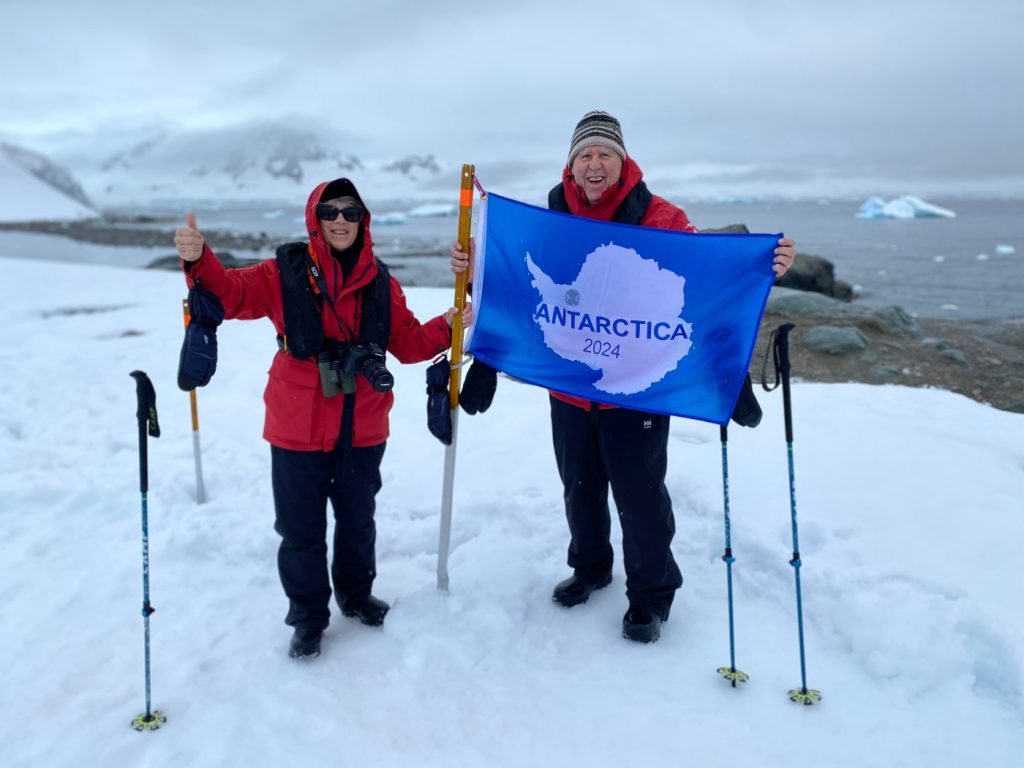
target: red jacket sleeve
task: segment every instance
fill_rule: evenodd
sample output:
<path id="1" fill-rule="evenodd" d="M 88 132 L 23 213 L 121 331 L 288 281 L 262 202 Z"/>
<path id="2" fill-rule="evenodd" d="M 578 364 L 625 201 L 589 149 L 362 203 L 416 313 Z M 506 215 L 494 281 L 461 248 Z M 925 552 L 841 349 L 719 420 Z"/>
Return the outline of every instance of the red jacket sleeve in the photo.
<path id="1" fill-rule="evenodd" d="M 451 343 L 451 332 L 443 315 L 435 317 L 425 323 L 420 323 L 406 304 L 406 297 L 398 281 L 392 276 L 390 280 L 391 294 L 391 330 L 388 349 L 401 363 L 413 363 L 428 360 L 449 348 Z"/>
<path id="2" fill-rule="evenodd" d="M 229 270 L 225 268 L 207 244 L 200 259 L 192 263 L 186 270 L 186 282 L 191 289 L 198 281 L 203 288 L 215 294 L 224 306 L 226 319 L 255 319 L 263 317 L 277 318 L 280 314 L 282 305 L 280 279 L 276 261 L 272 259 L 265 260 L 249 267 Z"/>

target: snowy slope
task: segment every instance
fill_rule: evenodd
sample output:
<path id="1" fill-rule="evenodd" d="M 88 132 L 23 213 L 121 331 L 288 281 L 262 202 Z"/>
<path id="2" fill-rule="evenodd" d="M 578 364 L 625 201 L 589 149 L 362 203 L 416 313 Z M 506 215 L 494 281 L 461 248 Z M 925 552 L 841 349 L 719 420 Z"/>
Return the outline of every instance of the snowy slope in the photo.
<path id="1" fill-rule="evenodd" d="M 7 145 L 0 145 L 0 221 L 48 221 L 90 218 L 96 216 L 95 211 L 71 197 L 68 193 L 53 186 L 55 179 L 48 181 L 40 178 L 27 168 L 15 161 L 15 156 L 27 163 L 46 160 L 33 153 L 28 153 Z M 54 166 L 38 162 L 31 166 L 41 174 L 54 171 Z M 73 184 L 73 179 L 60 177 L 56 181 L 69 181 Z"/>
<path id="2" fill-rule="evenodd" d="M 8 159 L 28 171 L 40 180 L 89 208 L 93 207 L 90 201 L 81 186 L 67 170 L 52 161 L 46 156 L 21 147 L 0 141 L 0 151 L 7 155 Z"/>
<path id="3" fill-rule="evenodd" d="M 791 554 L 790 515 L 780 393 L 761 396 L 765 419 L 757 430 L 731 429 L 730 468 L 736 584 L 737 662 L 752 680 L 735 691 L 714 673 L 728 658 L 720 448 L 716 426 L 673 420 L 668 482 L 679 520 L 674 549 L 686 579 L 659 643 L 636 646 L 620 638 L 624 582 L 620 564 L 612 584 L 578 609 L 562 610 L 550 601 L 551 586 L 565 575 L 567 535 L 551 448 L 545 392 L 503 380 L 490 412 L 461 420 L 449 595 L 434 589 L 443 449 L 425 430 L 423 366 L 393 366 L 397 397 L 378 504 L 378 594 L 394 605 L 383 629 L 370 629 L 335 615 L 320 659 L 302 664 L 287 658 L 286 606 L 277 580 L 268 448 L 261 440 L 263 376 L 276 346 L 267 322 L 227 322 L 220 330 L 220 370 L 198 397 L 209 504 L 196 506 L 188 398 L 174 386 L 184 289 L 180 275 L 69 264 L 54 267 L 48 293 L 15 290 L 35 276 L 32 263 L 3 258 L 0 293 L 9 321 L 0 348 L 4 376 L 0 401 L 0 616 L 2 762 L 6 766 L 600 766 L 653 765 L 1007 768 L 1021 765 L 1024 752 L 1024 624 L 1015 577 L 1024 534 L 1024 419 L 945 392 L 856 385 L 795 384 L 796 485 L 799 508 L 809 684 L 825 694 L 817 708 L 792 705 L 784 693 L 800 681 Z M 127 723 L 143 709 L 140 526 L 134 384 L 127 373 L 146 369 L 156 385 L 163 436 L 149 441 L 153 699 L 169 723 L 155 734 L 133 733 Z M 447 307 L 449 291 L 411 288 L 408 301 L 422 319 Z"/>

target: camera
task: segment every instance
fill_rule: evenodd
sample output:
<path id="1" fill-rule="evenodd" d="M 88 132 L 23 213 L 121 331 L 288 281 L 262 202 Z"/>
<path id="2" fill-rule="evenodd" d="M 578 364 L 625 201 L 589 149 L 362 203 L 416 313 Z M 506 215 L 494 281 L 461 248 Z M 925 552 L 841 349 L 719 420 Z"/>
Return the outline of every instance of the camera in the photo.
<path id="1" fill-rule="evenodd" d="M 350 394 L 355 392 L 355 378 L 357 374 L 363 375 L 376 392 L 390 392 L 394 385 L 393 375 L 386 369 L 384 352 L 376 343 L 336 345 L 331 349 L 318 354 L 318 363 L 322 388 L 325 396 L 332 397 L 340 393 Z"/>
<path id="2" fill-rule="evenodd" d="M 377 345 L 372 343 L 364 345 L 354 345 L 349 348 L 348 362 L 353 369 L 367 379 L 373 389 L 378 392 L 390 392 L 394 385 L 394 377 L 387 369 L 385 363 L 385 352 Z"/>

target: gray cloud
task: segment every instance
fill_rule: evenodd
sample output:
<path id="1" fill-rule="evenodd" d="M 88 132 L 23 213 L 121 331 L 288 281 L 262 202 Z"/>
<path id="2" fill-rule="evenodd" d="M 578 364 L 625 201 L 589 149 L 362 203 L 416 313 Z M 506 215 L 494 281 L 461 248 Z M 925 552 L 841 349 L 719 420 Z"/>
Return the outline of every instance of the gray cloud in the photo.
<path id="1" fill-rule="evenodd" d="M 1024 58 L 1018 37 L 1024 26 L 1024 5 L 1014 0 L 918 3 L 899 0 L 828 4 L 807 0 L 683 3 L 653 0 L 629 10 L 620 3 L 568 2 L 554 4 L 530 0 L 510 6 L 448 2 L 249 2 L 150 4 L 113 1 L 84 4 L 41 0 L 0 3 L 3 122 L 0 131 L 16 136 L 172 121 L 191 128 L 287 115 L 335 126 L 354 144 L 394 152 L 435 152 L 456 160 L 562 162 L 574 121 L 589 108 L 605 108 L 622 119 L 628 147 L 642 162 L 725 161 L 786 167 L 877 168 L 911 175 L 1024 177 L 1024 83 Z"/>

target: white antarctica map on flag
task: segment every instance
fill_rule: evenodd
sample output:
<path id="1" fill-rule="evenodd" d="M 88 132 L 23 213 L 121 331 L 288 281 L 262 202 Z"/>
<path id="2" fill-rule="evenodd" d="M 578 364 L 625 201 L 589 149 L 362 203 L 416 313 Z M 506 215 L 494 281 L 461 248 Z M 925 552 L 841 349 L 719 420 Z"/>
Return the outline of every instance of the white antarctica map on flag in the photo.
<path id="1" fill-rule="evenodd" d="M 600 246 L 587 255 L 576 279 L 570 284 L 558 284 L 542 271 L 527 252 L 526 263 L 532 278 L 531 284 L 541 295 L 532 317 L 541 330 L 547 347 L 564 359 L 583 363 L 603 374 L 592 386 L 603 392 L 627 395 L 643 392 L 675 369 L 691 348 L 692 326 L 680 317 L 684 306 L 685 278 L 638 254 L 635 250 L 609 243 Z"/>

